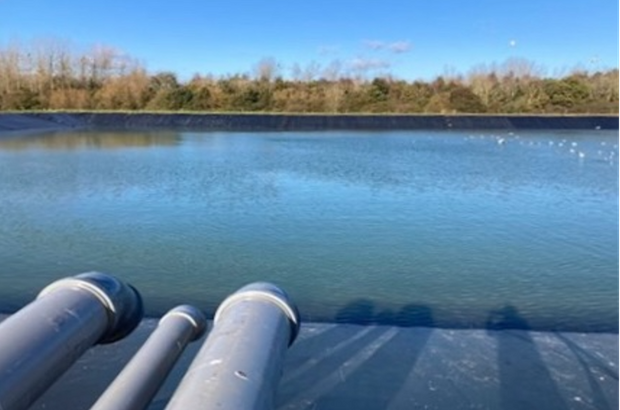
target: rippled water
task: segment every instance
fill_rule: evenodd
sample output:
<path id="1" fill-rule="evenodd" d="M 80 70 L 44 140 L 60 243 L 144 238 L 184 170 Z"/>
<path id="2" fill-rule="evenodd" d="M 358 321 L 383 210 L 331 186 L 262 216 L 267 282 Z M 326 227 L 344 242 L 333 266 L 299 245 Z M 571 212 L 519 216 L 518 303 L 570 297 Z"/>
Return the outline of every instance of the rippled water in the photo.
<path id="1" fill-rule="evenodd" d="M 186 132 L 116 133 L 61 133 L 0 140 L 0 311 L 13 311 L 28 302 L 45 285 L 57 278 L 90 270 L 106 271 L 124 277 L 142 292 L 149 315 L 158 315 L 178 303 L 193 303 L 212 313 L 225 296 L 249 281 L 268 280 L 285 287 L 297 302 L 305 320 L 455 327 L 514 327 L 563 330 L 618 331 L 618 133 L 605 131 L 504 133 L 478 132 L 398 132 L 248 133 L 190 133 Z"/>

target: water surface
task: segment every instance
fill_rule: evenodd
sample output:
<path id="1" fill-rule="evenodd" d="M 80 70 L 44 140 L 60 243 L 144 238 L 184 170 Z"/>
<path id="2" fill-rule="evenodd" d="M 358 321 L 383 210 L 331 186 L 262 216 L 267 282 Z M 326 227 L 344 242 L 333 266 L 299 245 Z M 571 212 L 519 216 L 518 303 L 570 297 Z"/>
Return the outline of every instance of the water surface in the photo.
<path id="1" fill-rule="evenodd" d="M 211 314 L 226 295 L 250 281 L 269 280 L 281 285 L 296 299 L 305 320 L 455 327 L 514 327 L 552 330 L 618 331 L 618 132 L 592 131 L 506 133 L 478 132 L 325 132 L 319 133 L 73 132 L 0 139 L 0 311 L 10 312 L 24 305 L 44 286 L 57 278 L 90 270 L 110 272 L 128 280 L 142 292 L 149 315 L 159 315 L 179 303 L 194 303 Z"/>

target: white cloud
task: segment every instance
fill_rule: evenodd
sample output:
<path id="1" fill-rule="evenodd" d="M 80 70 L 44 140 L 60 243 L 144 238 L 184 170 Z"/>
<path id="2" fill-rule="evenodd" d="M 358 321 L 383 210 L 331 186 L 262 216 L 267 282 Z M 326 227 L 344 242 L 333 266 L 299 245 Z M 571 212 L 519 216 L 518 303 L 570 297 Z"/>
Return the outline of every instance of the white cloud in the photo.
<path id="1" fill-rule="evenodd" d="M 353 70 L 358 71 L 369 71 L 388 68 L 392 65 L 388 61 L 376 59 L 361 58 L 356 58 L 348 62 L 348 66 Z"/>
<path id="2" fill-rule="evenodd" d="M 386 42 L 378 40 L 365 40 L 363 43 L 365 47 L 370 49 L 374 51 L 380 51 L 384 50 L 399 54 L 407 52 L 412 49 L 412 45 L 410 41 L 401 40 L 401 41 L 390 42 Z"/>
<path id="3" fill-rule="evenodd" d="M 367 48 L 374 50 L 380 50 L 384 49 L 386 45 L 384 42 L 377 40 L 366 40 L 365 39 L 364 44 Z"/>
<path id="4" fill-rule="evenodd" d="M 408 41 L 399 41 L 391 43 L 386 47 L 390 50 L 395 53 L 405 53 L 411 50 L 412 48 L 412 44 Z"/>

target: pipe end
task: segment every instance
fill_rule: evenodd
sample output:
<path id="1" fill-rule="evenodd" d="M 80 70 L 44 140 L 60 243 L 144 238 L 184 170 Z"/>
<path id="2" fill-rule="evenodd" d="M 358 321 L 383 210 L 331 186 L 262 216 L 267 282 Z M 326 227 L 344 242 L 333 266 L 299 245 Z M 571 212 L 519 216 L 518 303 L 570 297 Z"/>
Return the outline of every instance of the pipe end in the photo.
<path id="1" fill-rule="evenodd" d="M 202 337 L 208 328 L 208 323 L 206 317 L 200 309 L 190 305 L 180 305 L 168 311 L 160 320 L 159 323 L 161 323 L 168 318 L 173 317 L 181 317 L 189 321 L 192 326 L 193 332 L 190 340 L 194 341 Z"/>
<path id="2" fill-rule="evenodd" d="M 279 287 L 269 282 L 254 282 L 241 288 L 224 300 L 215 313 L 214 322 L 214 326 L 217 322 L 222 313 L 227 307 L 236 302 L 242 300 L 257 300 L 266 301 L 275 304 L 286 315 L 291 329 L 289 342 L 289 346 L 293 344 L 299 332 L 300 324 L 300 317 L 298 309 L 296 305 L 285 291 Z"/>
<path id="3" fill-rule="evenodd" d="M 39 293 L 38 298 L 42 297 L 60 288 L 70 288 L 88 291 L 100 301 L 108 314 L 108 328 L 99 341 L 100 344 L 112 343 L 125 337 L 135 329 L 143 318 L 143 303 L 139 292 L 132 286 L 111 275 L 99 272 L 88 272 L 71 277 L 59 280 L 49 285 Z"/>

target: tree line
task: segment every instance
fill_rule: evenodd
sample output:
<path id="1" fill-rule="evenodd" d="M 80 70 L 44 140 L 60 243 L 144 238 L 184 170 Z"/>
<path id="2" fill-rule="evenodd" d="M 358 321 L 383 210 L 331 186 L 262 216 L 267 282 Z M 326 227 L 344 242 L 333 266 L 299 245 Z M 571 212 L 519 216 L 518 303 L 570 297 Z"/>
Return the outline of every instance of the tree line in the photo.
<path id="1" fill-rule="evenodd" d="M 344 72 L 336 63 L 324 68 L 314 63 L 303 70 L 296 66 L 289 77 L 282 75 L 280 66 L 272 58 L 259 61 L 252 74 L 241 74 L 217 77 L 212 75 L 195 74 L 190 80 L 182 81 L 172 72 L 150 73 L 136 60 L 109 47 L 99 46 L 78 54 L 60 43 L 49 42 L 25 48 L 13 45 L 0 47 L 0 110 L 170 110 L 232 112 L 350 113 L 618 113 L 619 69 L 599 70 L 575 70 L 563 76 L 545 76 L 535 64 L 525 60 L 513 59 L 501 64 L 474 68 L 465 75 L 443 75 L 431 81 L 406 81 L 386 75 L 374 76 Z"/>

